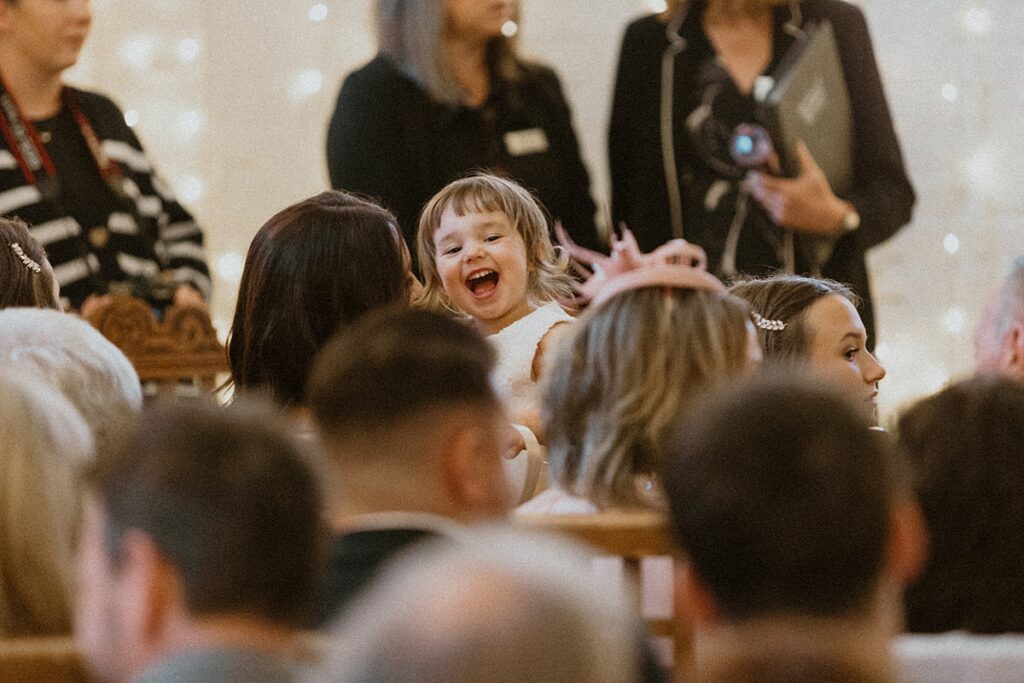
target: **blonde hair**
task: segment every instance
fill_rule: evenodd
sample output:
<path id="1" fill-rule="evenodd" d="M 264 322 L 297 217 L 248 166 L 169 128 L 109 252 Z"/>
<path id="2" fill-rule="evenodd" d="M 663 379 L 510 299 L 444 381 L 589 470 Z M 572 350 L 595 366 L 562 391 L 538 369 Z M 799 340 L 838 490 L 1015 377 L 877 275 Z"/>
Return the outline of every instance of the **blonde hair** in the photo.
<path id="1" fill-rule="evenodd" d="M 32 374 L 6 371 L 0 376 L 0 438 L 3 444 L 3 456 L 0 460 L 0 637 L 66 634 L 72 630 L 72 576 L 74 537 L 79 507 L 77 469 L 92 455 L 93 441 L 89 428 L 70 402 L 42 379 Z"/>
<path id="2" fill-rule="evenodd" d="M 434 196 L 424 208 L 420 217 L 417 238 L 418 259 L 424 282 L 424 290 L 417 304 L 445 308 L 457 312 L 443 288 L 436 262 L 436 249 L 433 239 L 445 211 L 450 208 L 460 217 L 472 212 L 495 212 L 503 214 L 522 238 L 526 248 L 528 271 L 528 295 L 533 305 L 542 305 L 554 300 L 564 305 L 570 304 L 573 298 L 572 281 L 568 273 L 568 256 L 551 242 L 545 213 L 533 195 L 520 185 L 510 180 L 486 173 L 478 173 L 450 183 Z"/>
<path id="3" fill-rule="evenodd" d="M 623 292 L 585 314 L 560 349 L 548 377 L 544 406 L 551 477 L 563 488 L 603 507 L 650 507 L 652 501 L 636 485 L 636 475 L 655 475 L 660 469 L 663 438 L 682 411 L 703 391 L 746 370 L 749 310 L 743 301 L 731 295 L 695 290 L 648 288 Z"/>
<path id="4" fill-rule="evenodd" d="M 459 106 L 466 101 L 466 92 L 448 66 L 443 48 L 448 26 L 448 19 L 445 0 L 377 0 L 375 20 L 379 51 L 391 59 L 397 68 L 427 91 L 435 101 Z M 503 36 L 492 39 L 488 46 L 487 63 L 492 74 L 509 81 L 515 81 L 521 76 L 523 69 L 516 55 L 512 39 Z M 518 16 L 518 2 L 514 12 Z"/>

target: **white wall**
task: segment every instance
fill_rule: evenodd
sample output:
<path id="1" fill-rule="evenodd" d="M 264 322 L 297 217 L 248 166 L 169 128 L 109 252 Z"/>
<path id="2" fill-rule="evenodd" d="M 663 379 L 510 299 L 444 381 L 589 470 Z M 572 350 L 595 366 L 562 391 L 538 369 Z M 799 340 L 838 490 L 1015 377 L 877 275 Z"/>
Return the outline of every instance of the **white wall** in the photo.
<path id="1" fill-rule="evenodd" d="M 94 0 L 95 31 L 72 81 L 103 90 L 140 116 L 136 129 L 162 169 L 206 226 L 216 279 L 215 313 L 222 331 L 230 320 L 242 258 L 253 233 L 274 211 L 327 186 L 323 154 L 324 129 L 343 75 L 373 55 L 369 0 Z M 1024 33 L 1024 7 L 1011 0 L 862 0 L 919 200 L 915 222 L 870 258 L 880 309 L 880 355 L 891 371 L 882 391 L 883 404 L 890 408 L 971 369 L 970 337 L 984 297 L 1013 257 L 1024 252 L 1024 228 L 1019 217 L 1024 179 L 1021 147 L 1024 94 L 1018 41 Z M 585 156 L 593 175 L 596 199 L 605 200 L 607 185 L 604 137 L 614 65 L 624 23 L 651 7 L 651 0 L 524 0 L 522 46 L 525 53 L 556 66 L 572 101 Z M 322 22 L 310 19 L 310 8 L 321 3 L 327 10 Z"/>

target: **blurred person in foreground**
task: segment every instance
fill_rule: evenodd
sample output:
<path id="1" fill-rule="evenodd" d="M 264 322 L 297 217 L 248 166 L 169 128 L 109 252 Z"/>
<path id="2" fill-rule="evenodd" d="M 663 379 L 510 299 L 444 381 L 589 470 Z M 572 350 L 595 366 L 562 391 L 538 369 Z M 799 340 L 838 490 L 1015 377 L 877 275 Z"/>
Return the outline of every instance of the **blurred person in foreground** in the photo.
<path id="1" fill-rule="evenodd" d="M 314 681 L 413 683 L 517 683 L 523 681 L 613 683 L 635 680 L 637 671 L 635 616 L 625 595 L 597 583 L 589 570 L 592 556 L 569 543 L 506 528 L 485 528 L 467 534 L 459 545 L 438 543 L 417 549 L 392 566 L 343 617 L 333 635 L 329 655 Z"/>
<path id="2" fill-rule="evenodd" d="M 697 679 L 704 681 L 894 681 L 888 642 L 902 628 L 901 588 L 919 570 L 925 549 L 921 515 L 900 472 L 899 461 L 883 435 L 870 431 L 861 413 L 839 397 L 804 378 L 767 375 L 719 394 L 686 420 L 669 444 L 664 486 L 669 499 L 672 526 L 684 556 L 677 566 L 677 615 L 687 615 L 694 627 Z"/>
<path id="3" fill-rule="evenodd" d="M 297 679 L 294 636 L 310 612 L 322 573 L 322 504 L 314 473 L 287 436 L 287 428 L 270 410 L 239 404 L 226 409 L 213 404 L 192 402 L 149 410 L 116 448 L 100 454 L 84 474 L 85 498 L 77 565 L 79 586 L 75 624 L 78 643 L 93 674 L 101 681 L 263 681 L 282 683 Z"/>
<path id="4" fill-rule="evenodd" d="M 329 561 L 327 586 L 317 621 L 324 624 L 358 593 L 389 559 L 419 540 L 440 536 L 448 538 L 464 533 L 466 524 L 505 517 L 512 501 L 502 462 L 503 443 L 507 436 L 507 422 L 489 377 L 494 365 L 494 351 L 476 330 L 443 314 L 420 310 L 391 309 L 372 312 L 327 344 L 318 356 L 310 376 L 308 402 L 325 449 L 330 470 L 328 519 L 334 536 Z"/>

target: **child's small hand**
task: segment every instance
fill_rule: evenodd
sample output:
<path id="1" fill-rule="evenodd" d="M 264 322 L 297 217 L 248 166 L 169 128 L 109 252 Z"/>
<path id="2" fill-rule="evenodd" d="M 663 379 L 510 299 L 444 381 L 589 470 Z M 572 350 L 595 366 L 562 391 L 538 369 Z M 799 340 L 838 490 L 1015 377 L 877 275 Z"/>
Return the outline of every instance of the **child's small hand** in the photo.
<path id="1" fill-rule="evenodd" d="M 516 458 L 521 451 L 526 450 L 526 445 L 525 440 L 521 433 L 510 423 L 506 423 L 505 444 L 503 450 L 503 457 L 510 460 Z"/>

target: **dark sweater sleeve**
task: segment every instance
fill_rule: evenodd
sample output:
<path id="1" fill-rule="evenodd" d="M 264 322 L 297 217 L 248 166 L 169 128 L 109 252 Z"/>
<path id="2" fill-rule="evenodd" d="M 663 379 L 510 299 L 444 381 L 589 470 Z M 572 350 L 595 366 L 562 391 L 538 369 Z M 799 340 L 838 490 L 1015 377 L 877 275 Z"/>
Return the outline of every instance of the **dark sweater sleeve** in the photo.
<path id="1" fill-rule="evenodd" d="M 402 106 L 410 106 L 408 99 L 401 97 L 399 75 L 384 73 L 379 57 L 368 66 L 348 76 L 342 85 L 328 129 L 326 148 L 327 164 L 332 187 L 366 195 L 378 200 L 398 217 L 408 240 L 415 234 L 414 224 L 419 210 L 410 178 L 411 167 L 404 141 L 406 137 L 401 114 Z"/>
<path id="2" fill-rule="evenodd" d="M 628 26 L 622 40 L 616 74 L 607 143 L 611 186 L 611 213 L 614 226 L 624 222 L 630 224 L 633 214 L 631 199 L 634 195 L 630 182 L 634 165 L 633 155 L 636 151 L 636 144 L 630 144 L 631 130 L 639 116 L 636 106 L 638 99 L 632 91 L 643 76 L 638 71 L 639 60 L 635 57 L 643 38 L 639 34 L 640 25 L 635 22 Z M 652 178 L 651 183 L 661 180 Z"/>
<path id="3" fill-rule="evenodd" d="M 562 222 L 570 237 L 580 245 L 593 249 L 600 247 L 595 220 L 596 207 L 591 194 L 590 177 L 582 158 L 577 136 L 572 121 L 572 113 L 559 80 L 554 71 L 543 68 L 543 80 L 554 110 L 554 134 L 557 138 L 554 144 L 561 157 L 561 165 L 564 170 L 565 202 L 561 208 L 547 207 L 557 214 L 553 218 Z"/>
<path id="4" fill-rule="evenodd" d="M 911 220 L 915 194 L 906 172 L 901 152 L 882 85 L 865 17 L 859 8 L 845 3 L 834 3 L 833 21 L 853 112 L 854 124 L 854 183 L 844 197 L 854 205 L 861 217 L 861 227 L 853 236 L 860 251 L 864 251 L 888 239 Z"/>

